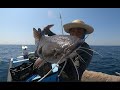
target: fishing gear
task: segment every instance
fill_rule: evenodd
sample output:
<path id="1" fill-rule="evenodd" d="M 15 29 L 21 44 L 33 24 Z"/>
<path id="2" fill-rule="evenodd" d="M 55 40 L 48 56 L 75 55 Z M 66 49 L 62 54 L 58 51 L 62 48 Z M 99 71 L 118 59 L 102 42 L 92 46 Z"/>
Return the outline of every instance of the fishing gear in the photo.
<path id="1" fill-rule="evenodd" d="M 64 35 L 63 30 L 62 18 L 61 13 L 59 13 L 61 22 L 62 34 L 63 35 Z"/>

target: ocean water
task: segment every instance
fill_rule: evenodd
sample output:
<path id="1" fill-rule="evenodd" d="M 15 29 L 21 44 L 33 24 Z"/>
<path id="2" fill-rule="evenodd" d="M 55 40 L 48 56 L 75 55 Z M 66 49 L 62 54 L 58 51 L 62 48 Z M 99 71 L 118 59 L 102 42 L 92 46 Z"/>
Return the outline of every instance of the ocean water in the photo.
<path id="1" fill-rule="evenodd" d="M 120 46 L 91 46 L 91 48 L 95 51 L 91 62 L 87 69 L 89 70 L 98 71 L 96 72 L 101 72 L 113 75 L 115 75 L 115 72 L 120 72 Z M 7 76 L 9 61 L 12 57 L 15 58 L 21 55 L 22 55 L 22 45 L 0 45 L 0 82 L 6 82 L 7 80 Z M 28 45 L 28 51 L 30 52 L 35 51 L 35 46 L 33 45 Z"/>

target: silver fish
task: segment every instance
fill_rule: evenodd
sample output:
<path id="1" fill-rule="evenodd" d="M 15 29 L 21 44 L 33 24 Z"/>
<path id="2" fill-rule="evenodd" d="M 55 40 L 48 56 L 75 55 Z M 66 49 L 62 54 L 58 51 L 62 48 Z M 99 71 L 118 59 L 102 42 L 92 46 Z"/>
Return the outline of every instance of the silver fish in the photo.
<path id="1" fill-rule="evenodd" d="M 64 48 L 65 49 L 71 45 L 74 45 L 72 44 L 77 43 L 75 42 L 80 40 L 80 39 L 74 36 L 66 35 L 59 35 L 49 36 L 49 37 L 41 35 L 39 31 L 37 31 L 34 27 L 33 29 L 34 37 L 36 42 L 37 48 L 37 53 L 41 59 L 42 59 L 48 62 L 53 63 L 57 63 L 59 59 L 63 56 L 64 52 Z M 63 59 L 58 63 L 61 63 L 65 61 L 67 59 Z"/>
<path id="2" fill-rule="evenodd" d="M 84 39 L 82 42 L 82 39 L 75 37 L 77 36 L 63 35 L 57 35 L 46 37 L 48 36 L 43 36 L 45 35 L 41 33 L 40 29 L 37 31 L 34 27 L 33 30 L 33 34 L 35 39 L 35 43 L 37 48 L 36 47 L 36 51 L 39 57 L 35 62 L 34 64 L 34 68 L 41 67 L 45 62 L 54 63 L 60 64 L 61 63 L 68 60 L 65 58 L 76 49 L 74 48 L 68 48 L 71 46 L 76 46 L 76 45 L 84 42 Z M 77 68 L 73 60 L 71 59 L 73 63 L 76 70 L 78 76 L 78 80 L 79 80 L 79 76 Z M 82 50 L 82 48 L 87 49 L 92 51 L 94 51 L 88 48 L 81 47 L 80 51 L 81 50 L 84 51 L 84 52 L 89 54 L 91 56 L 89 53 L 84 50 Z M 40 79 L 40 81 L 48 75 L 51 71 L 51 69 L 45 76 Z M 86 63 L 79 54 L 78 56 L 80 56 L 81 60 L 85 62 Z M 70 51 L 66 53 L 67 48 Z M 64 69 L 62 69 L 59 75 L 61 74 L 62 70 Z M 64 64 L 63 68 L 64 68 L 65 64 Z"/>

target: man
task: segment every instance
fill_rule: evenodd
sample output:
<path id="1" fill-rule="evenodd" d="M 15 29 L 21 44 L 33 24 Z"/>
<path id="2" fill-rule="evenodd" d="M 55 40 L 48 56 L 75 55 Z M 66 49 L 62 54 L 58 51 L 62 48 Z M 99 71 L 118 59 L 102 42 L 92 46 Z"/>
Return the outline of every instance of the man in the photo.
<path id="1" fill-rule="evenodd" d="M 24 48 L 23 51 L 23 55 L 24 59 L 28 59 L 28 53 L 27 48 Z"/>
<path id="2" fill-rule="evenodd" d="M 71 36 L 75 36 L 83 40 L 83 43 L 78 44 L 80 43 L 71 46 L 70 49 L 72 48 L 76 48 L 75 47 L 79 49 L 76 51 L 78 55 L 79 54 L 81 57 L 82 58 L 78 58 L 78 61 L 80 62 L 74 62 L 76 63 L 74 64 L 79 63 L 78 66 L 77 70 L 78 68 L 79 78 L 81 80 L 82 75 L 85 70 L 88 66 L 89 65 L 93 55 L 93 52 L 89 50 L 90 49 L 89 45 L 85 42 L 85 35 L 87 34 L 91 34 L 94 30 L 92 27 L 84 23 L 83 21 L 79 20 L 75 20 L 73 21 L 72 22 L 72 23 L 65 24 L 64 27 L 65 32 L 70 33 Z M 64 70 L 71 79 L 71 81 L 77 81 L 77 78 L 73 76 L 75 76 L 75 68 L 74 68 L 69 65 L 73 62 L 69 62 L 72 60 L 68 60 L 67 64 Z M 86 47 L 87 49 L 85 49 Z"/>
<path id="3" fill-rule="evenodd" d="M 95 30 L 92 27 L 84 23 L 83 21 L 79 20 L 76 20 L 72 21 L 72 23 L 65 24 L 63 27 L 64 27 L 65 32 L 69 33 L 71 36 L 75 36 L 79 38 L 80 38 L 80 40 L 84 41 L 81 43 L 78 42 L 66 49 L 65 52 L 70 49 L 77 49 L 75 54 L 74 57 L 72 56 L 68 56 L 73 58 L 72 59 L 74 59 L 74 62 L 77 68 L 78 72 L 78 74 L 77 75 L 77 73 L 72 61 L 70 60 L 71 58 L 67 58 L 67 63 L 63 71 L 64 73 L 64 74 L 62 73 L 60 77 L 60 79 L 61 81 L 80 81 L 83 73 L 88 66 L 92 58 L 93 54 L 94 53 L 90 50 L 88 49 L 90 49 L 89 45 L 85 42 L 85 35 L 88 34 L 92 33 Z M 49 25 L 45 27 L 44 30 L 43 30 L 46 35 L 51 36 L 56 34 L 52 32 L 51 33 L 50 29 L 53 25 Z M 62 67 L 65 64 L 63 63 L 59 65 Z M 79 74 L 79 80 L 78 79 L 78 75 Z M 59 72 L 61 70 L 60 68 Z M 67 78 L 65 77 L 66 75 L 67 77 Z"/>

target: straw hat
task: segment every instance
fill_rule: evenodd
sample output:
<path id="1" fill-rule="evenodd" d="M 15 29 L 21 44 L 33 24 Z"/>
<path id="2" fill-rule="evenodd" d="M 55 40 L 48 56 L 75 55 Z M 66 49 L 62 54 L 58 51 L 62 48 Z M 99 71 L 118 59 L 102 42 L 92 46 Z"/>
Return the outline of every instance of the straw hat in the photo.
<path id="1" fill-rule="evenodd" d="M 65 31 L 68 33 L 70 32 L 68 31 L 72 28 L 83 28 L 87 30 L 87 34 L 89 34 L 93 32 L 94 31 L 93 27 L 90 26 L 84 23 L 83 21 L 79 20 L 75 20 L 70 23 L 66 24 L 63 26 Z"/>

